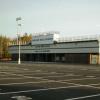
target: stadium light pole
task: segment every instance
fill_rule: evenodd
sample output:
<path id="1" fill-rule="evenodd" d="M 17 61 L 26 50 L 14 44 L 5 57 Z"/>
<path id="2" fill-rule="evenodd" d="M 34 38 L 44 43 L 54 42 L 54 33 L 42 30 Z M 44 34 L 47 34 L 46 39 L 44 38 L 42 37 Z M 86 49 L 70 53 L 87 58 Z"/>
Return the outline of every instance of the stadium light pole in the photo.
<path id="1" fill-rule="evenodd" d="M 1 48 L 0 46 L 0 57 L 2 60 L 2 38 L 1 36 L 0 44 Z"/>
<path id="2" fill-rule="evenodd" d="M 21 59 L 19 58 L 21 58 L 20 45 L 20 33 L 22 32 L 18 30 L 21 30 L 21 23 L 18 22 L 21 21 L 21 17 L 17 17 L 16 19 L 17 25 L 17 30 L 18 42 L 18 64 L 21 64 Z"/>

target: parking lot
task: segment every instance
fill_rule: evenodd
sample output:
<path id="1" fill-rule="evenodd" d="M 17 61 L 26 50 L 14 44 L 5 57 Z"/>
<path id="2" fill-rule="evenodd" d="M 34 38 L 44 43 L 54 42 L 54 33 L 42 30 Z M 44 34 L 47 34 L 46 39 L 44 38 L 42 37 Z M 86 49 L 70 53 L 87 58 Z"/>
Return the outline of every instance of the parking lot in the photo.
<path id="1" fill-rule="evenodd" d="M 19 65 L 16 63 L 0 63 L 0 100 L 42 100 L 100 100 L 100 66 L 96 65 L 77 65 L 59 64 L 45 64 L 41 63 L 29 64 L 22 63 L 24 64 Z"/>

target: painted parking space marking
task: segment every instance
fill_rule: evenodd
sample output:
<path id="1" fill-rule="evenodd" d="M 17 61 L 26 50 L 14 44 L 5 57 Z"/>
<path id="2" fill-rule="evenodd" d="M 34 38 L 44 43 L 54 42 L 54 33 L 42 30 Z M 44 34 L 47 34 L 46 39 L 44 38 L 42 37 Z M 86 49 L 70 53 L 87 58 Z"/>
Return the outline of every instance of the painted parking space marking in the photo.
<path id="1" fill-rule="evenodd" d="M 74 79 L 69 79 L 66 81 L 71 81 L 82 80 L 84 81 L 88 79 L 90 80 L 91 79 L 98 79 L 100 78 L 90 77 L 88 78 L 87 76 L 86 78 L 82 78 L 76 79 L 78 78 Z"/>
<path id="2" fill-rule="evenodd" d="M 0 95 L 3 94 L 9 94 L 20 93 L 25 92 L 23 93 L 28 92 L 34 92 L 41 91 L 52 90 L 65 89 L 70 88 L 81 87 L 79 86 L 70 86 L 66 87 L 63 87 L 51 88 L 40 89 L 30 90 L 23 91 L 11 92 L 0 93 Z"/>
<path id="3" fill-rule="evenodd" d="M 54 79 L 65 78 L 65 80 L 68 79 L 72 78 L 70 79 L 78 78 L 82 78 L 84 76 L 78 75 L 71 76 L 66 74 L 67 75 L 63 74 L 65 75 L 55 75 L 51 76 L 53 75 L 49 76 L 43 76 L 43 78 L 50 79 Z"/>
<path id="4" fill-rule="evenodd" d="M 47 81 L 41 81 L 35 82 L 37 81 L 28 82 L 16 83 L 12 83 L 0 84 L 1 85 L 15 85 L 28 84 L 32 84 L 36 83 L 36 84 L 40 83 L 40 84 L 49 82 L 53 82 L 62 83 L 69 84 L 73 87 L 74 86 L 78 86 L 78 87 L 82 86 L 91 88 L 100 89 L 100 87 L 91 86 L 94 84 L 87 85 L 79 84 L 67 82 L 59 81 L 47 80 L 49 81 L 45 80 Z"/>
<path id="5" fill-rule="evenodd" d="M 81 100 L 82 98 L 82 100 L 87 98 L 96 97 L 100 96 L 100 94 L 95 94 L 97 95 L 91 95 L 80 97 L 68 99 L 63 99 L 66 100 Z"/>
<path id="6" fill-rule="evenodd" d="M 96 78 L 96 76 L 86 76 L 84 77 L 91 78 Z"/>
<path id="7" fill-rule="evenodd" d="M 16 77 L 12 78 L 13 77 L 9 77 L 7 78 L 0 78 L 0 80 L 10 80 L 8 79 L 12 80 L 15 79 L 13 80 L 18 79 L 24 79 L 22 78 L 18 77 L 20 78 Z"/>
<path id="8" fill-rule="evenodd" d="M 100 87 L 97 87 L 93 84 L 84 84 L 74 83 L 61 81 L 57 81 L 55 82 L 63 83 L 67 83 L 73 85 L 81 86 L 86 87 L 97 89 L 100 89 Z"/>
<path id="9" fill-rule="evenodd" d="M 12 83 L 5 83 L 1 84 L 0 82 L 0 85 L 17 85 L 26 84 L 39 83 L 43 83 L 48 81 L 37 81 L 39 82 L 34 81 L 36 82 L 32 81 L 31 82 L 29 81 L 27 82 L 21 82 L 17 83 L 19 82 L 15 83 L 11 82 Z M 47 82 L 51 82 L 53 81 L 49 81 Z"/>
<path id="10" fill-rule="evenodd" d="M 5 95 L 6 97 L 6 95 L 12 97 L 13 96 L 17 96 L 15 95 L 20 96 L 20 95 L 24 96 L 22 95 L 32 97 L 33 100 L 35 99 L 36 100 L 64 100 L 67 98 L 70 99 L 68 98 L 74 97 L 72 98 L 79 97 L 87 96 L 94 95 L 99 94 L 99 91 L 95 92 L 93 92 L 94 89 L 91 89 L 88 94 L 88 95 L 85 95 L 88 93 L 85 93 L 87 91 L 85 90 L 84 89 L 84 87 L 79 86 L 79 87 L 77 86 L 69 87 L 71 86 L 67 87 L 63 87 L 51 88 L 47 88 L 33 89 L 28 90 L 16 91 L 11 92 L 13 91 L 11 91 L 0 93 L 0 97 L 1 96 Z M 79 94 L 80 93 L 80 96 L 78 93 L 76 96 L 72 93 L 75 93 L 76 90 Z M 83 90 L 84 92 L 84 94 L 82 91 L 81 94 L 79 90 L 81 87 L 81 91 Z M 66 95 L 66 93 L 70 94 L 70 96 Z M 58 97 L 58 99 L 57 98 L 57 96 L 56 98 L 57 94 L 59 94 Z M 62 97 L 64 99 L 59 99 L 60 98 Z M 60 93 L 62 94 L 60 96 L 59 92 Z M 30 95 L 25 95 L 25 94 L 29 94 Z M 52 93 L 53 91 L 54 95 Z M 78 87 L 78 92 L 77 90 Z M 92 92 L 90 91 L 92 90 Z"/>
<path id="11" fill-rule="evenodd" d="M 90 69 L 92 68 L 88 69 L 85 68 L 81 69 L 76 69 L 71 71 L 71 69 L 60 69 L 60 67 L 56 69 L 55 67 L 54 70 L 51 68 L 47 67 L 47 69 L 43 68 L 43 70 L 41 67 L 35 68 L 37 67 L 32 68 L 32 66 L 28 68 L 29 67 L 24 67 L 24 66 L 20 68 L 20 66 L 13 67 L 11 68 L 10 66 L 8 67 L 1 68 L 0 72 L 1 76 L 0 79 L 1 87 L 2 85 L 9 86 L 29 86 L 27 85 L 34 86 L 40 86 L 45 88 L 49 87 L 51 87 L 47 89 L 49 90 L 51 88 L 52 90 L 52 87 L 56 88 L 61 88 L 59 87 L 65 86 L 66 88 L 70 88 L 74 87 L 79 88 L 83 87 L 93 89 L 100 89 L 99 83 L 100 83 L 99 79 L 100 79 L 99 77 L 96 77 L 100 75 L 99 74 L 100 69 L 97 74 L 95 71 L 96 70 Z M 96 95 L 87 95 L 83 96 L 79 96 L 76 98 L 72 98 L 67 100 L 75 100 L 76 100 L 84 98 L 89 98 L 88 96 L 94 97 Z M 6 90 L 6 93 L 15 93 L 17 92 L 11 91 L 13 92 L 7 92 Z M 20 91 L 18 93 L 24 92 L 26 91 Z M 23 83 L 22 81 L 18 82 L 20 80 L 23 79 Z M 5 84 L 2 84 L 4 80 L 7 80 L 3 83 Z M 2 77 L 4 76 L 9 76 L 7 77 Z M 27 92 L 28 92 L 32 91 L 30 90 L 28 91 Z M 58 78 L 57 79 L 57 80 L 54 79 Z M 38 89 L 35 90 L 38 91 Z M 99 96 L 98 93 L 97 96 Z M 15 80 L 16 77 L 16 82 Z M 63 68 L 65 68 L 64 66 Z M 41 89 L 40 91 L 42 91 Z M 44 89 L 43 91 L 45 91 Z M 66 100 L 68 99 L 64 99 Z"/>
<path id="12" fill-rule="evenodd" d="M 67 81 L 78 84 L 79 83 L 84 85 L 91 84 L 95 84 L 100 83 L 100 78 L 83 78 L 85 79 L 80 79 L 76 80 L 78 79 L 66 80 Z"/>
<path id="13" fill-rule="evenodd" d="M 2 86 L 6 85 L 7 86 L 12 85 L 10 86 L 15 85 L 27 85 L 38 86 L 42 86 L 43 85 L 45 87 L 52 87 L 50 88 L 55 87 L 59 87 L 63 86 L 67 88 L 67 87 L 71 86 L 69 87 L 77 86 L 75 87 L 80 87 L 81 85 L 77 85 L 75 84 L 62 82 L 52 81 L 37 81 L 39 82 L 33 81 L 35 82 L 31 81 L 33 82 L 28 82 L 16 83 L 12 83 L 0 84 L 0 86 L 4 85 Z M 82 86 L 83 86 L 84 85 L 82 85 Z"/>

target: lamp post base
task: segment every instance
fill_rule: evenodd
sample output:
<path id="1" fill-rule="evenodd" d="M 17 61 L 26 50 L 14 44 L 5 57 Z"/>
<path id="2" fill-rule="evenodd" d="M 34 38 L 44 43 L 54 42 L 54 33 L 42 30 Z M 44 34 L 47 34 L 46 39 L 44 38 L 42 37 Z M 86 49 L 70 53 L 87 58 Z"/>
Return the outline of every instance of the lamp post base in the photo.
<path id="1" fill-rule="evenodd" d="M 20 57 L 18 60 L 18 64 L 21 64 Z"/>

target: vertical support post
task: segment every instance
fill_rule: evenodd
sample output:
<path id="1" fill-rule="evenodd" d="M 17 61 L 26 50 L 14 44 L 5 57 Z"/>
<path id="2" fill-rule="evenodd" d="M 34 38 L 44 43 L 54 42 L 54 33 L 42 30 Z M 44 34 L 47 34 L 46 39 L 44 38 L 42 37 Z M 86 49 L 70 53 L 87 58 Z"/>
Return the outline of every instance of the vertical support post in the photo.
<path id="1" fill-rule="evenodd" d="M 98 47 L 99 45 L 98 50 L 99 48 L 98 53 L 98 64 L 100 64 L 100 40 L 98 40 Z"/>
<path id="2" fill-rule="evenodd" d="M 45 58 L 46 56 L 45 61 L 46 62 L 48 62 L 47 55 L 47 53 L 44 54 L 46 54 Z"/>
<path id="3" fill-rule="evenodd" d="M 89 57 L 89 64 L 92 64 L 92 56 L 90 52 Z"/>
<path id="4" fill-rule="evenodd" d="M 56 64 L 56 52 L 54 55 L 55 62 Z"/>

